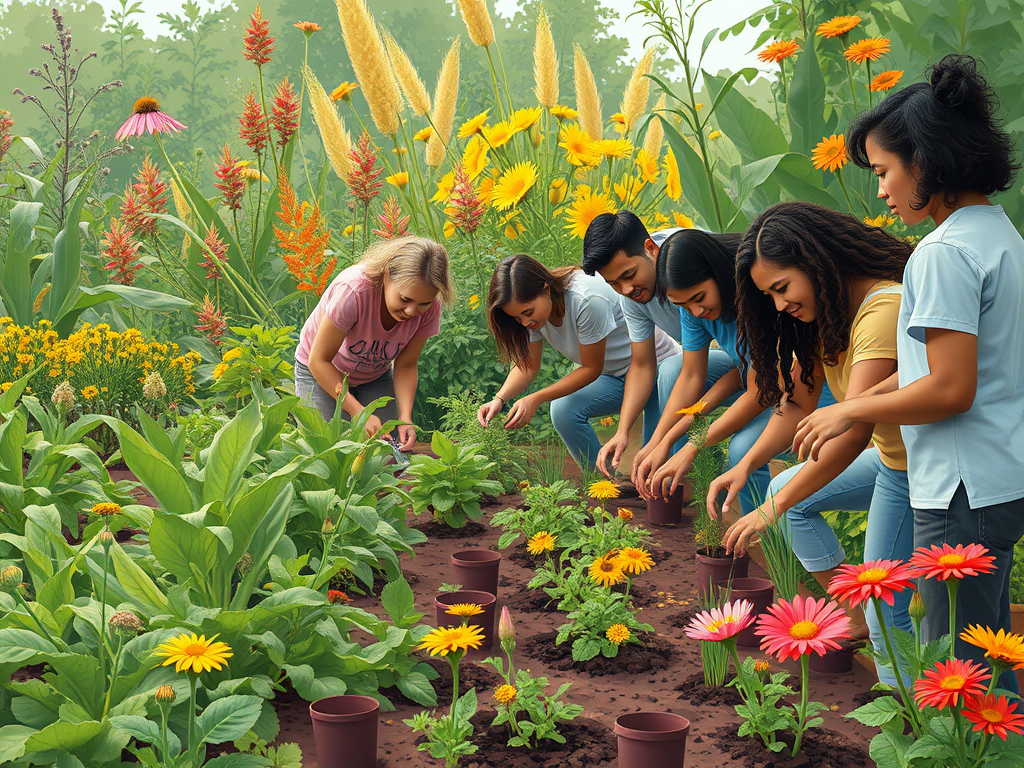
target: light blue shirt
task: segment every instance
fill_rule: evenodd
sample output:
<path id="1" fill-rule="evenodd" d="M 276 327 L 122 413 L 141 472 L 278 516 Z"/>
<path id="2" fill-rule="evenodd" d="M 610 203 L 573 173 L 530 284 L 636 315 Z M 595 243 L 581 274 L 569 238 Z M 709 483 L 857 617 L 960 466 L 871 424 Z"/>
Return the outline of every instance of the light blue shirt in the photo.
<path id="1" fill-rule="evenodd" d="M 726 352 L 741 372 L 745 369 L 737 349 L 738 337 L 738 325 L 736 320 L 725 322 L 720 319 L 710 320 L 696 318 L 688 311 L 682 308 L 677 309 L 681 325 L 681 337 L 680 341 L 683 351 L 699 351 L 709 346 L 711 341 L 715 340 L 722 351 Z"/>
<path id="2" fill-rule="evenodd" d="M 659 328 L 671 337 L 675 342 L 680 342 L 681 334 L 678 309 L 664 297 L 656 295 L 645 304 L 637 302 L 625 296 L 620 295 L 620 304 L 625 320 L 630 340 L 637 343 L 645 341 L 655 335 L 655 328 Z M 651 233 L 650 238 L 659 248 L 670 235 L 680 230 L 680 228 L 670 228 Z"/>
<path id="3" fill-rule="evenodd" d="M 908 471 L 912 505 L 919 509 L 946 509 L 960 482 L 964 484 L 970 506 L 974 509 L 1024 498 L 1024 241 L 1000 206 L 977 205 L 958 209 L 918 244 L 906 268 L 897 337 L 900 387 L 904 387 L 929 374 L 925 337 L 925 329 L 947 329 L 976 335 L 978 348 L 977 393 L 969 411 L 931 424 L 901 426 L 901 431 L 908 453 Z"/>

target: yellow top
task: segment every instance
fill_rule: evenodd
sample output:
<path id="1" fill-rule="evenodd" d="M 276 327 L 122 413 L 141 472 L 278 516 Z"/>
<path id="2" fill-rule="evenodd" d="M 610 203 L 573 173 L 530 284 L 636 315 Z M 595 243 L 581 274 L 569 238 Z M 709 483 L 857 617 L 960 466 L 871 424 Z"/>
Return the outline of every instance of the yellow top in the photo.
<path id="1" fill-rule="evenodd" d="M 875 359 L 897 359 L 897 324 L 901 299 L 901 284 L 886 280 L 880 280 L 872 286 L 852 322 L 849 347 L 839 357 L 837 366 L 824 366 L 826 380 L 837 402 L 845 400 L 852 366 L 861 361 Z M 907 471 L 907 457 L 899 425 L 875 424 L 871 442 L 879 449 L 882 462 L 892 470 Z"/>

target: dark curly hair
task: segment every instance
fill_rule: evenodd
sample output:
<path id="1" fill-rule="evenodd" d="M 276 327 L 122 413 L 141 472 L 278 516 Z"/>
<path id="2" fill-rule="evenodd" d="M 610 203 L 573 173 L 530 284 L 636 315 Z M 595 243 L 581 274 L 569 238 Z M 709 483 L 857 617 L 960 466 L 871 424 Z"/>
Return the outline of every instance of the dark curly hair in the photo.
<path id="1" fill-rule="evenodd" d="M 847 142 L 852 161 L 858 166 L 871 168 L 864 143 L 869 135 L 885 150 L 896 155 L 907 169 L 913 169 L 918 178 L 912 208 L 922 210 L 935 195 L 942 194 L 945 205 L 955 208 L 960 194 L 971 191 L 987 195 L 1010 189 L 1019 166 L 1012 139 L 996 117 L 998 101 L 991 88 L 978 72 L 977 63 L 971 56 L 950 54 L 928 71 L 928 82 L 915 83 L 888 97 L 873 108 L 858 115 L 849 128 Z"/>
<path id="2" fill-rule="evenodd" d="M 754 371 L 759 403 L 763 408 L 780 404 L 783 393 L 793 395 L 794 387 L 790 362 L 795 356 L 801 367 L 801 382 L 813 390 L 813 374 L 818 362 L 835 367 L 840 354 L 848 348 L 850 331 L 849 283 L 852 279 L 868 277 L 902 282 L 903 272 L 912 250 L 911 245 L 851 216 L 808 202 L 783 202 L 770 207 L 755 219 L 740 242 L 736 264 L 736 290 L 739 349 Z M 809 277 L 817 302 L 816 320 L 808 324 L 777 310 L 773 301 L 756 286 L 749 273 L 756 259 L 784 268 L 797 268 Z"/>

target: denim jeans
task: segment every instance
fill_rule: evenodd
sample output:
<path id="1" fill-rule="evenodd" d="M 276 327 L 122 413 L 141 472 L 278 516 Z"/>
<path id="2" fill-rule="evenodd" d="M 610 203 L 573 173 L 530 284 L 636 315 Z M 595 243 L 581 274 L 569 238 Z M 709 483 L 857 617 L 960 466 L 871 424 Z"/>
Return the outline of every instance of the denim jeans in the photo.
<path id="1" fill-rule="evenodd" d="M 658 368 L 657 386 L 659 401 L 659 417 L 664 408 L 661 404 L 666 403 L 681 372 L 683 355 L 677 355 L 662 361 Z M 704 388 L 705 393 L 720 379 L 737 366 L 725 351 L 719 350 L 709 350 L 708 358 L 707 377 Z M 657 426 L 658 419 L 648 419 L 645 414 L 643 433 L 644 445 L 649 441 Z M 678 452 L 688 441 L 688 436 L 684 434 L 673 446 L 672 453 Z M 724 401 L 724 405 L 732 404 L 740 393 L 736 393 Z"/>
<path id="2" fill-rule="evenodd" d="M 328 422 L 335 414 L 337 399 L 318 384 L 307 366 L 296 360 L 294 367 L 295 394 L 302 398 L 303 404 L 315 407 Z M 374 412 L 381 422 L 398 419 L 397 405 L 395 399 L 393 371 L 389 369 L 377 379 L 350 388 L 349 392 L 364 406 L 381 397 L 389 397 L 392 399 Z M 348 415 L 343 412 L 343 418 L 348 419 Z"/>
<path id="3" fill-rule="evenodd" d="M 882 463 L 877 448 L 871 447 L 861 453 L 838 477 L 823 488 L 789 509 L 786 518 L 791 533 L 793 551 L 808 571 L 818 572 L 837 567 L 846 557 L 834 530 L 822 517 L 823 512 L 868 510 L 868 522 L 865 543 L 865 561 L 884 559 L 908 559 L 912 553 L 914 542 L 913 510 L 910 505 L 907 473 L 889 468 Z M 907 610 L 912 592 L 906 590 L 895 594 L 894 606 L 879 603 L 886 626 L 912 632 L 912 623 Z M 872 642 L 877 652 L 885 653 L 884 641 L 874 606 L 870 602 L 865 604 L 864 611 Z M 803 464 L 798 464 L 777 476 L 769 485 L 769 493 L 775 493 L 797 474 Z M 877 666 L 880 681 L 892 685 L 896 682 L 890 666 Z"/>
<path id="4" fill-rule="evenodd" d="M 948 509 L 914 509 L 914 543 L 917 547 L 937 545 L 982 544 L 995 559 L 995 569 L 992 573 L 964 578 L 959 585 L 957 597 L 955 657 L 977 662 L 987 669 L 982 650 L 959 639 L 960 632 L 969 625 L 988 627 L 997 632 L 1001 629 L 1010 632 L 1009 578 L 1013 563 L 1013 546 L 1024 534 L 1024 499 L 974 509 L 970 507 L 965 487 L 962 482 L 951 499 Z M 918 584 L 919 591 L 925 602 L 927 611 L 921 627 L 923 642 L 934 640 L 949 632 L 949 613 L 947 589 L 942 581 L 921 578 Z M 1015 672 L 1010 671 L 1002 675 L 999 682 L 1000 687 L 1017 693 Z"/>

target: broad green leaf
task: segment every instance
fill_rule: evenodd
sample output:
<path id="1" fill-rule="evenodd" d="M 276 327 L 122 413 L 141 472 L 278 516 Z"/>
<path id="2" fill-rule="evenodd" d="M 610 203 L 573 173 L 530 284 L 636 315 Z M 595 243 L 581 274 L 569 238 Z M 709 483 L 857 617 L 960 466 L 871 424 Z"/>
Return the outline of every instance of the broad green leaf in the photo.
<path id="1" fill-rule="evenodd" d="M 255 723 L 259 717 L 264 701 L 258 697 L 254 696 L 231 695 L 211 702 L 197 720 L 200 740 L 206 743 L 217 744 L 241 738 Z"/>
<path id="2" fill-rule="evenodd" d="M 153 495 L 164 510 L 176 515 L 189 514 L 193 509 L 193 501 L 187 486 L 171 462 L 150 445 L 146 440 L 127 424 L 117 419 L 107 418 L 107 422 L 118 436 L 121 452 L 126 464 L 133 471 L 149 492 Z"/>
<path id="3" fill-rule="evenodd" d="M 796 61 L 788 92 L 787 112 L 789 117 L 792 137 L 790 147 L 793 151 L 809 155 L 813 149 L 823 138 L 826 127 L 823 111 L 825 103 L 825 83 L 815 49 L 816 38 L 812 36 L 805 42 L 805 46 Z"/>
<path id="4" fill-rule="evenodd" d="M 230 505 L 245 471 L 251 461 L 260 428 L 260 413 L 258 404 L 254 399 L 238 412 L 236 416 L 219 430 L 213 440 L 206 466 L 204 486 L 204 504 L 220 500 L 226 505 Z"/>
<path id="5" fill-rule="evenodd" d="M 59 721 L 43 729 L 29 737 L 25 744 L 25 752 L 39 752 L 53 749 L 72 751 L 87 743 L 100 734 L 104 727 L 101 722 L 91 720 L 73 724 L 63 721 Z"/>
<path id="6" fill-rule="evenodd" d="M 150 543 L 153 554 L 162 566 L 172 572 L 178 579 L 180 583 L 192 577 L 197 577 L 207 584 L 220 564 L 222 558 L 219 541 L 215 535 L 204 527 L 199 527 L 178 516 L 158 512 L 154 517 L 153 525 L 150 532 Z"/>
<path id="7" fill-rule="evenodd" d="M 412 589 L 405 578 L 389 582 L 381 591 L 381 604 L 395 625 L 404 625 L 405 620 L 414 613 L 415 597 Z"/>
<path id="8" fill-rule="evenodd" d="M 140 309 L 156 312 L 168 312 L 191 309 L 191 302 L 183 298 L 162 292 L 129 285 L 123 285 L 114 283 L 97 286 L 81 286 L 80 290 L 86 295 L 106 301 L 120 298 Z"/>
<path id="9" fill-rule="evenodd" d="M 79 226 L 81 212 L 91 187 L 94 176 L 90 175 L 88 181 L 79 188 L 66 212 L 64 227 L 54 239 L 52 261 L 51 289 L 44 300 L 44 312 L 54 324 L 74 305 L 80 283 L 81 261 L 81 232 Z"/>
<path id="10" fill-rule="evenodd" d="M 850 712 L 846 717 L 853 719 L 867 726 L 878 727 L 898 716 L 903 712 L 903 708 L 893 696 L 883 696 Z"/>
<path id="11" fill-rule="evenodd" d="M 21 725 L 12 725 L 0 726 L 0 764 L 7 764 L 12 762 L 23 755 L 25 751 L 25 744 L 28 738 L 37 733 L 36 729 Z"/>
<path id="12" fill-rule="evenodd" d="M 19 487 L 23 485 L 23 467 L 22 462 L 27 431 L 27 417 L 22 409 L 17 409 L 0 427 L 0 480 L 11 485 Z M 8 394 L 15 389 L 12 387 Z"/>
<path id="13" fill-rule="evenodd" d="M 734 89 L 726 94 L 719 104 L 715 112 L 715 117 L 719 127 L 735 146 L 744 160 L 750 162 L 775 155 L 784 154 L 789 151 L 789 145 L 781 128 L 769 115 L 751 103 L 741 94 Z M 724 79 L 712 75 L 704 74 L 713 89 L 719 88 Z"/>
<path id="14" fill-rule="evenodd" d="M 139 608 L 146 611 L 149 616 L 158 615 L 169 611 L 167 598 L 149 576 L 131 557 L 126 554 L 120 546 L 114 546 L 109 550 L 114 569 L 114 574 L 121 587 L 125 592 Z"/>
<path id="15" fill-rule="evenodd" d="M 34 202 L 17 202 L 10 211 L 5 261 L 0 272 L 0 295 L 9 315 L 13 318 L 16 324 L 25 325 L 31 324 L 33 319 L 30 266 L 31 260 L 35 247 L 35 233 L 34 228 L 42 211 L 42 203 Z"/>
<path id="16" fill-rule="evenodd" d="M 421 672 L 411 672 L 396 679 L 396 687 L 406 696 L 422 706 L 436 706 L 437 702 L 436 693 L 428 680 Z"/>
<path id="17" fill-rule="evenodd" d="M 672 149 L 679 172 L 683 193 L 688 201 L 695 206 L 705 222 L 717 231 L 725 231 L 727 223 L 736 215 L 736 211 L 728 195 L 713 174 L 710 183 L 703 161 L 682 135 L 672 121 L 663 121 L 666 137 Z M 719 221 L 715 203 L 716 199 L 721 216 Z M 738 225 L 743 226 L 747 223 L 743 218 Z"/>
<path id="18" fill-rule="evenodd" d="M 279 762 L 276 763 L 265 757 L 250 753 L 230 753 L 220 755 L 204 764 L 204 768 L 263 768 L 269 766 L 281 765 Z"/>
<path id="19" fill-rule="evenodd" d="M 0 395 L 0 414 L 8 414 L 14 411 L 19 399 L 28 385 L 35 372 L 34 370 L 14 382 L 7 392 Z"/>
<path id="20" fill-rule="evenodd" d="M 58 649 L 46 638 L 35 632 L 25 629 L 11 627 L 0 630 L 0 663 L 20 663 L 34 657 L 39 653 L 55 653 Z"/>
<path id="21" fill-rule="evenodd" d="M 287 673 L 296 692 L 304 699 L 308 701 L 313 701 L 330 696 L 346 694 L 347 689 L 345 682 L 335 677 L 323 677 L 317 678 L 312 667 L 308 665 L 292 665 L 286 664 L 281 666 Z"/>

